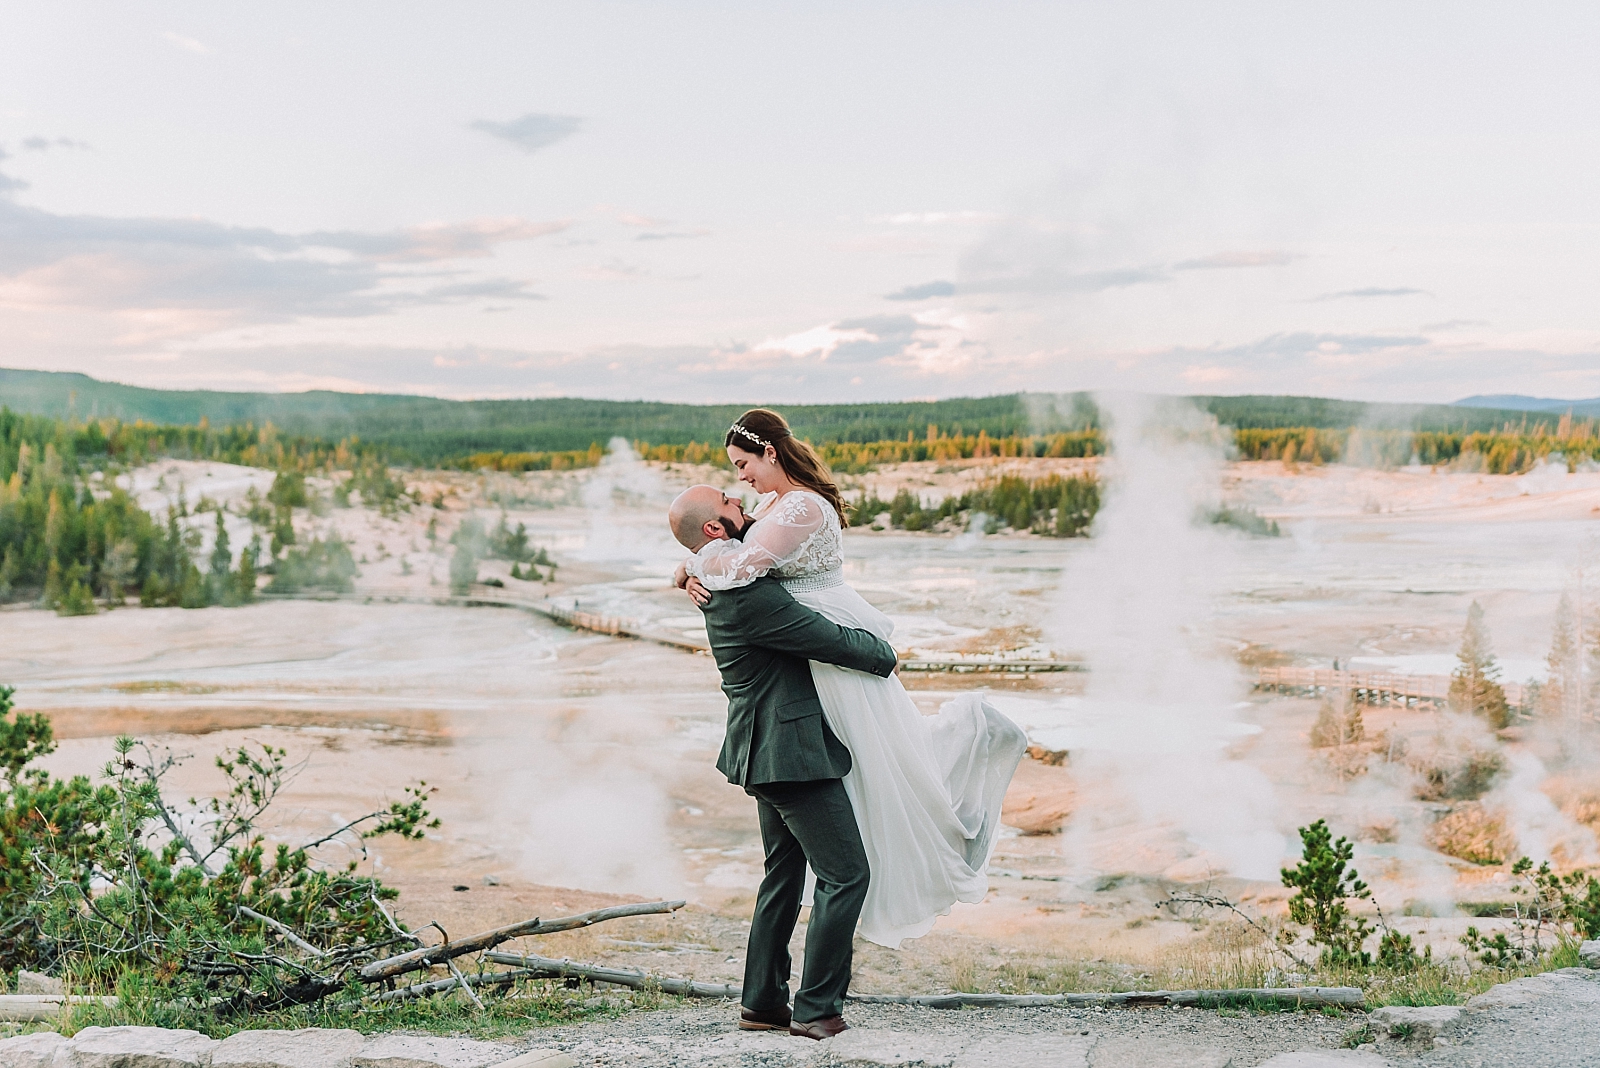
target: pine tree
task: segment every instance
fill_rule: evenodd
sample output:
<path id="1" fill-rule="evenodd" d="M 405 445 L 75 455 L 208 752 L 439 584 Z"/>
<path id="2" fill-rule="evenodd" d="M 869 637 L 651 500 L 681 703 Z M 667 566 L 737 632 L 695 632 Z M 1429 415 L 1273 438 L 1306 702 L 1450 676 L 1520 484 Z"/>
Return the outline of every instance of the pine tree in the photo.
<path id="1" fill-rule="evenodd" d="M 241 555 L 238 571 L 233 577 L 235 596 L 235 603 L 242 604 L 252 603 L 256 597 L 257 573 L 254 561 L 254 554 L 246 550 Z M 251 544 L 258 545 L 254 538 Z"/>
<path id="2" fill-rule="evenodd" d="M 216 514 L 216 529 L 214 545 L 210 558 L 209 583 L 212 602 L 231 603 L 233 593 L 231 577 L 232 554 L 229 538 L 224 521 L 223 512 L 219 509 Z"/>
<path id="3" fill-rule="evenodd" d="M 1563 593 L 1558 604 L 1550 650 L 1546 657 L 1547 677 L 1540 690 L 1540 712 L 1548 716 L 1566 718 L 1575 713 L 1580 694 L 1579 673 L 1581 652 L 1577 632 L 1575 613 L 1569 594 Z"/>
<path id="4" fill-rule="evenodd" d="M 50 609 L 57 608 L 65 592 L 60 565 L 56 558 L 52 557 L 49 562 L 47 570 L 47 576 L 42 599 L 43 607 Z"/>
<path id="5" fill-rule="evenodd" d="M 1510 710 L 1503 690 L 1498 681 L 1500 670 L 1492 651 L 1488 629 L 1483 621 L 1483 611 L 1475 600 L 1469 608 L 1461 646 L 1457 654 L 1459 665 L 1452 674 L 1449 692 L 1451 710 L 1484 716 L 1495 729 L 1503 728 L 1510 723 Z"/>
<path id="6" fill-rule="evenodd" d="M 1354 689 L 1346 689 L 1341 700 L 1342 712 L 1337 709 L 1332 695 L 1325 697 L 1320 708 L 1318 718 L 1311 731 L 1310 743 L 1313 748 L 1326 748 L 1357 744 L 1365 740 L 1365 727 L 1362 707 Z"/>
<path id="7" fill-rule="evenodd" d="M 1592 716 L 1592 711 L 1600 706 L 1600 607 L 1593 614 L 1586 634 L 1580 643 L 1587 650 L 1586 669 L 1587 693 L 1580 685 L 1578 697 L 1575 703 L 1577 714 L 1584 717 Z M 1577 655 L 1581 667 L 1586 656 L 1582 647 Z"/>

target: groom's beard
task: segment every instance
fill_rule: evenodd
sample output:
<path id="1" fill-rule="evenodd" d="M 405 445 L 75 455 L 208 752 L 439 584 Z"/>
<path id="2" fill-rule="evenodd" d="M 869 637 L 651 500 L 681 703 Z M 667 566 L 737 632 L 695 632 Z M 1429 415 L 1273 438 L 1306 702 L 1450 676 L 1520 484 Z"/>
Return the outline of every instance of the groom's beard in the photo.
<path id="1" fill-rule="evenodd" d="M 742 541 L 747 531 L 754 522 L 748 515 L 740 514 L 743 520 L 742 524 L 736 527 L 731 524 L 725 522 L 724 527 L 727 531 L 732 539 L 738 540 Z"/>

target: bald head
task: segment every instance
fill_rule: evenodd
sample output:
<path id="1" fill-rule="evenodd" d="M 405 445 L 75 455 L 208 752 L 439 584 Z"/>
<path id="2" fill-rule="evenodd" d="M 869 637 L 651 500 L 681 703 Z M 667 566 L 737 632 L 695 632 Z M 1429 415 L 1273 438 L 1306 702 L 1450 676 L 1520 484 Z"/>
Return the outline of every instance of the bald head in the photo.
<path id="1" fill-rule="evenodd" d="M 695 553 L 709 541 L 727 535 L 724 524 L 729 504 L 738 513 L 742 514 L 742 508 L 728 499 L 719 489 L 705 485 L 697 485 L 686 489 L 675 498 L 669 508 L 668 518 L 674 537 L 687 549 Z"/>

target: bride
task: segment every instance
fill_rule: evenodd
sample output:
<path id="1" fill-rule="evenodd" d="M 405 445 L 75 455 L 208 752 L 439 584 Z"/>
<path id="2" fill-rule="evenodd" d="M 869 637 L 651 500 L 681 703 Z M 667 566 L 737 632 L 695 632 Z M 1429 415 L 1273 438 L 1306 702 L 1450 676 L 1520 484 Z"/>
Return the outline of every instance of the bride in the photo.
<path id="1" fill-rule="evenodd" d="M 896 675 L 884 678 L 813 661 L 810 669 L 829 726 L 850 751 L 854 767 L 843 779 L 868 857 L 871 878 L 860 922 L 860 935 L 889 948 L 928 932 L 956 901 L 982 902 L 988 890 L 987 869 L 999 826 L 1002 799 L 1027 744 L 1024 732 L 974 692 L 946 703 L 934 717 L 921 715 Z M 710 592 L 746 585 L 771 572 L 798 601 L 836 623 L 889 638 L 894 625 L 842 579 L 844 503 L 825 466 L 809 445 L 795 438 L 781 414 L 753 408 L 732 425 L 725 438 L 726 451 L 740 477 L 764 498 L 740 539 L 712 540 L 679 567 L 675 582 L 703 604 Z"/>

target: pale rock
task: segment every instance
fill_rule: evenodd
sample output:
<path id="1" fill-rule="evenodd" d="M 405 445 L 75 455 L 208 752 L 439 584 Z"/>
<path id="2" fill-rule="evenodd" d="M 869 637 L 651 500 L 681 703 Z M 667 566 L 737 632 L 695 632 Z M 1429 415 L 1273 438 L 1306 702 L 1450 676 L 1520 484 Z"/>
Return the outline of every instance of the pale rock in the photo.
<path id="1" fill-rule="evenodd" d="M 355 1055 L 363 1048 L 364 1036 L 357 1031 L 345 1029 L 302 1029 L 298 1030 L 259 1030 L 241 1031 L 222 1040 L 212 1055 L 211 1068 L 351 1068 Z"/>
<path id="2" fill-rule="evenodd" d="M 0 1068 L 52 1068 L 58 1051 L 70 1041 L 56 1032 L 46 1031 L 17 1036 L 0 1041 Z"/>
<path id="3" fill-rule="evenodd" d="M 208 1068 L 212 1053 L 220 1043 L 196 1031 L 132 1026 L 108 1027 L 89 1027 L 78 1032 L 65 1049 L 65 1056 L 56 1058 L 59 1068 Z"/>
<path id="4" fill-rule="evenodd" d="M 1362 1049 L 1358 1050 L 1317 1050 L 1299 1051 L 1280 1054 L 1260 1064 L 1259 1068 L 1385 1068 L 1390 1062 L 1374 1052 Z"/>
<path id="5" fill-rule="evenodd" d="M 1046 1068 L 1089 1068 L 1088 1056 L 1091 1043 L 1087 1037 L 1048 1034 L 991 1035 L 970 1045 L 956 1057 L 953 1068 Z M 1173 1063 L 1173 1068 L 1226 1068 L 1228 1060 L 1218 1062 L 1190 1059 Z M 1147 1060 L 1146 1068 L 1156 1068 Z"/>
<path id="6" fill-rule="evenodd" d="M 1592 940 L 1581 943 L 1578 954 L 1581 961 L 1589 968 L 1600 968 L 1600 940 Z"/>
<path id="7" fill-rule="evenodd" d="M 557 1049 L 545 1049 L 531 1050 L 509 1060 L 494 1066 L 494 1068 L 576 1068 L 577 1062 L 575 1058 Z"/>
<path id="8" fill-rule="evenodd" d="M 352 1059 L 352 1068 L 486 1068 L 503 1063 L 508 1057 L 509 1050 L 502 1044 L 464 1039 L 386 1034 L 367 1037 L 361 1049 Z"/>
<path id="9" fill-rule="evenodd" d="M 1500 984 L 1469 1000 L 1466 1007 L 1473 1010 L 1513 1008 L 1531 1005 L 1559 990 L 1558 981 L 1547 975 L 1535 975 Z"/>
<path id="10" fill-rule="evenodd" d="M 1457 1006 L 1388 1006 L 1374 1010 L 1368 1017 L 1369 1026 L 1375 1031 L 1393 1038 L 1403 1038 L 1409 1041 L 1429 1044 L 1459 1023 L 1465 1011 Z"/>
<path id="11" fill-rule="evenodd" d="M 15 993 L 22 995 L 60 995 L 66 992 L 62 980 L 43 974 L 22 969 L 18 972 Z"/>
<path id="12" fill-rule="evenodd" d="M 817 1052 L 810 1063 L 818 1068 L 947 1068 L 953 1068 L 964 1043 L 948 1037 L 887 1030 L 850 1029 L 834 1037 L 819 1042 Z"/>

